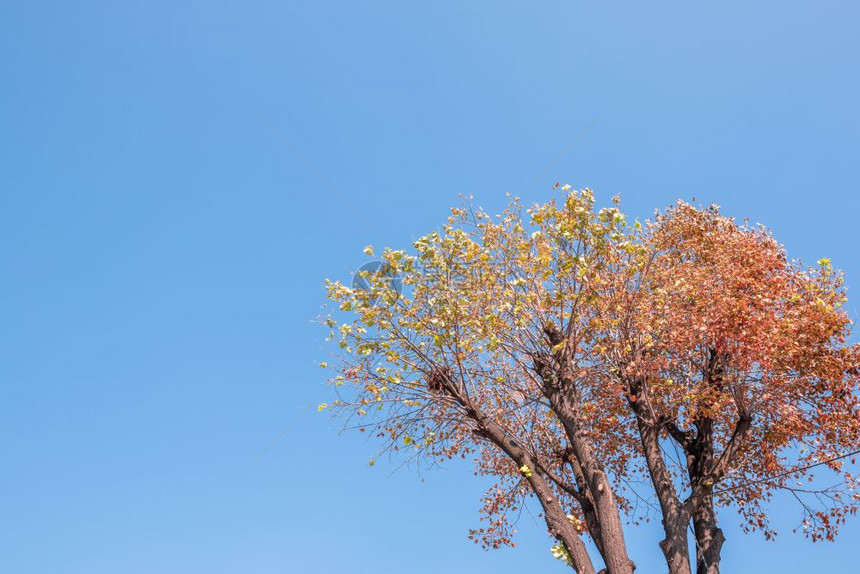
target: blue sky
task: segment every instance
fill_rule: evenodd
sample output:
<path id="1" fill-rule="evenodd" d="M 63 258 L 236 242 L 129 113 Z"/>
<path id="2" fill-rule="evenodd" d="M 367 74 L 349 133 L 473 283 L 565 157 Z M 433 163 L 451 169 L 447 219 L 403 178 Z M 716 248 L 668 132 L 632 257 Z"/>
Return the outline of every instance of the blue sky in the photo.
<path id="1" fill-rule="evenodd" d="M 592 188 L 604 200 L 620 192 L 626 212 L 642 218 L 678 198 L 720 203 L 727 213 L 767 224 L 794 256 L 810 261 L 829 256 L 855 287 L 860 281 L 856 236 L 860 156 L 860 6 L 835 1 L 673 2 L 622 5 L 575 1 L 252 2 L 38 3 L 8 0 L 0 8 L 0 469 L 0 571 L 12 573 L 208 573 L 557 571 L 543 527 L 526 515 L 518 549 L 485 553 L 466 539 L 482 491 L 465 463 L 421 474 L 395 471 L 396 461 L 366 465 L 375 448 L 312 408 L 254 465 L 254 458 L 325 389 L 318 363 L 328 355 L 324 331 L 311 323 L 324 299 L 323 278 L 349 279 L 367 243 L 400 247 L 437 226 L 464 192 L 489 211 L 500 210 L 508 191 L 530 202 L 551 198 L 554 181 Z M 850 524 L 835 544 L 812 544 L 789 533 L 799 516 L 785 503 L 773 510 L 783 532 L 775 544 L 738 532 L 734 515 L 724 512 L 726 572 L 847 571 L 855 567 L 860 524 Z M 630 530 L 631 552 L 643 572 L 661 572 L 656 529 Z M 383 237 L 379 239 L 256 117 L 259 112 Z M 599 115 L 598 121 L 526 192 L 527 186 Z"/>

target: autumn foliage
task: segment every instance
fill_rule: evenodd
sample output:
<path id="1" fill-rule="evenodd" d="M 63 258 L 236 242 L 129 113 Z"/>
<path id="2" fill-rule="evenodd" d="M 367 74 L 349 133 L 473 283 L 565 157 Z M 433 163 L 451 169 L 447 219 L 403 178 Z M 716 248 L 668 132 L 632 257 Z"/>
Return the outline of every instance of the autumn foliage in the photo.
<path id="1" fill-rule="evenodd" d="M 526 209 L 515 200 L 499 217 L 471 208 L 454 209 L 445 226 L 417 240 L 410 251 L 386 249 L 381 255 L 386 271 L 368 277 L 371 289 L 356 289 L 329 281 L 327 293 L 337 308 L 323 320 L 341 349 L 334 383 L 340 398 L 330 406 L 352 426 L 379 437 L 383 451 L 395 451 L 413 462 L 431 464 L 456 457 L 474 459 L 476 473 L 491 477 L 494 484 L 481 498 L 482 525 L 470 535 L 488 548 L 512 544 L 515 520 L 528 497 L 537 499 L 551 536 L 558 541 L 552 553 L 581 573 L 631 573 L 635 567 L 623 539 L 642 518 L 659 517 L 666 535 L 660 546 L 671 574 L 718 572 L 723 536 L 716 519 L 721 508 L 739 513 L 744 527 L 772 537 L 776 528 L 768 521 L 768 504 L 782 490 L 798 503 L 798 528 L 814 540 L 833 537 L 846 517 L 858 509 L 857 480 L 849 473 L 850 453 L 860 449 L 859 347 L 848 343 L 850 328 L 842 277 L 825 258 L 812 268 L 793 261 L 765 228 L 736 223 L 713 206 L 702 209 L 680 201 L 645 223 L 629 223 L 617 207 L 596 209 L 592 192 L 563 189 L 562 198 Z M 402 296 L 389 288 L 392 273 L 403 279 Z M 590 555 L 584 539 L 591 539 L 598 555 Z"/>

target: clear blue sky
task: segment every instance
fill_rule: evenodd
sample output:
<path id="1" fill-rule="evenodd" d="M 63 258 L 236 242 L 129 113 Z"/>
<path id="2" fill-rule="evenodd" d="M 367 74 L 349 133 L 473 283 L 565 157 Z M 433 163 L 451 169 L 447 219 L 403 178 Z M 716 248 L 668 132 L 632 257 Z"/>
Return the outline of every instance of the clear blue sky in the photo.
<path id="1" fill-rule="evenodd" d="M 518 549 L 485 553 L 466 539 L 467 528 L 476 524 L 480 488 L 465 463 L 418 476 L 384 460 L 368 468 L 374 446 L 353 435 L 338 437 L 338 423 L 312 409 L 254 466 L 255 457 L 323 390 L 324 332 L 311 322 L 323 301 L 323 277 L 345 279 L 366 260 L 362 246 L 382 243 L 254 114 L 258 111 L 394 247 L 438 226 L 459 193 L 472 193 L 486 210 L 499 210 L 506 192 L 519 193 L 603 110 L 595 125 L 523 195 L 528 202 L 549 198 L 554 181 L 595 189 L 600 199 L 621 193 L 627 212 L 642 217 L 680 197 L 722 204 L 728 213 L 768 224 L 794 255 L 810 262 L 826 255 L 847 272 L 849 285 L 860 285 L 856 230 L 860 177 L 860 9 L 856 3 L 825 1 L 603 3 L 575 1 L 197 2 L 6 2 L 0 8 L 0 450 L 0 573 L 96 573 L 485 572 L 564 571 L 551 559 L 543 527 L 526 515 Z M 774 513 L 783 533 L 775 544 L 738 532 L 733 514 L 724 514 L 726 572 L 852 571 L 860 532 L 856 520 L 835 544 L 811 544 L 789 533 L 799 515 L 780 505 Z M 641 572 L 661 572 L 656 529 L 628 533 Z"/>

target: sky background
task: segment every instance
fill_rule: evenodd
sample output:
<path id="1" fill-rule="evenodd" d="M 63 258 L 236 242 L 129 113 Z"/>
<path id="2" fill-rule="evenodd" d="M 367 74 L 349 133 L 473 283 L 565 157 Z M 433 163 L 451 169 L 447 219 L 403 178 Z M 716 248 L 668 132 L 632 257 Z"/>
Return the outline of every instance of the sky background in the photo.
<path id="1" fill-rule="evenodd" d="M 679 198 L 719 203 L 726 213 L 767 224 L 795 257 L 811 262 L 826 256 L 846 272 L 849 286 L 860 283 L 856 232 L 860 175 L 860 4 L 842 1 L 596 3 L 578 1 L 159 2 L 4 2 L 0 8 L 0 417 L 0 573 L 392 573 L 565 571 L 552 559 L 544 526 L 525 515 L 517 549 L 486 553 L 468 540 L 483 490 L 464 463 L 418 476 L 385 459 L 367 466 L 377 448 L 309 406 L 328 399 L 318 363 L 329 356 L 325 330 L 311 322 L 324 302 L 323 278 L 350 280 L 367 243 L 404 247 L 441 223 L 462 192 L 489 211 L 499 212 L 509 191 L 529 203 L 550 199 L 555 181 L 594 189 L 601 203 L 619 192 L 629 215 L 643 217 Z M 735 514 L 723 512 L 725 572 L 849 571 L 855 568 L 860 522 L 850 524 L 835 544 L 813 544 L 789 532 L 800 517 L 793 506 L 778 504 L 773 513 L 782 533 L 775 544 L 738 532 Z M 640 572 L 662 572 L 658 530 L 651 526 L 627 535 Z M 380 240 L 256 115 L 264 117 L 378 232 Z M 528 185 L 597 117 L 596 123 L 533 185 Z M 304 416 L 255 464 L 254 459 L 302 412 Z M 858 298 L 848 308 L 856 320 Z"/>

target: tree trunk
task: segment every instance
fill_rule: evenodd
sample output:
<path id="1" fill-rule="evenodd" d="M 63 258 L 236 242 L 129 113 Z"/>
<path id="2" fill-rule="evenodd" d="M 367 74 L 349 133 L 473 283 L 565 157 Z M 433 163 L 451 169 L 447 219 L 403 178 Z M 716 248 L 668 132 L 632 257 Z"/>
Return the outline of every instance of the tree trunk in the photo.
<path id="1" fill-rule="evenodd" d="M 659 442 L 659 430 L 645 422 L 642 417 L 637 416 L 640 436 L 650 476 L 661 507 L 665 539 L 658 543 L 665 557 L 670 574 L 691 574 L 687 530 L 690 517 L 676 493 L 670 474 L 663 458 Z"/>
<path id="2" fill-rule="evenodd" d="M 589 492 L 593 498 L 595 510 L 600 522 L 600 533 L 604 560 L 606 565 L 606 574 L 632 574 L 636 566 L 628 556 L 619 509 L 607 477 L 595 455 L 588 440 L 583 437 L 578 424 L 576 410 L 570 399 L 563 390 L 547 389 L 547 394 L 555 412 L 561 421 L 570 442 L 571 450 L 582 471 Z"/>
<path id="3" fill-rule="evenodd" d="M 719 564 L 722 546 L 725 540 L 722 530 L 717 525 L 712 496 L 704 496 L 693 499 L 693 520 L 697 549 L 697 574 L 720 574 Z"/>
<path id="4" fill-rule="evenodd" d="M 531 355 L 535 371 L 543 382 L 543 393 L 550 402 L 552 409 L 561 422 L 567 436 L 572 454 L 580 468 L 600 524 L 599 534 L 601 542 L 606 574 L 632 574 L 636 566 L 628 556 L 619 509 L 606 474 L 593 451 L 591 443 L 583 434 L 579 418 L 580 414 L 575 380 L 571 374 L 569 358 L 563 350 L 553 351 L 553 355 L 536 353 Z M 546 325 L 544 331 L 552 348 L 556 346 L 564 339 L 561 333 L 554 325 Z"/>
<path id="5" fill-rule="evenodd" d="M 568 520 L 565 512 L 547 481 L 537 472 L 538 466 L 525 449 L 508 435 L 503 428 L 479 410 L 449 379 L 447 387 L 451 395 L 463 407 L 467 414 L 477 426 L 480 433 L 504 452 L 519 467 L 524 465 L 532 469 L 526 477 L 543 509 L 546 524 L 551 534 L 563 544 L 571 559 L 571 567 L 579 574 L 595 574 L 595 570 L 587 549 L 574 525 Z"/>

